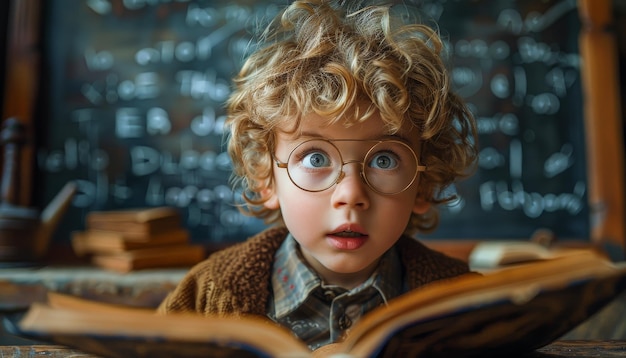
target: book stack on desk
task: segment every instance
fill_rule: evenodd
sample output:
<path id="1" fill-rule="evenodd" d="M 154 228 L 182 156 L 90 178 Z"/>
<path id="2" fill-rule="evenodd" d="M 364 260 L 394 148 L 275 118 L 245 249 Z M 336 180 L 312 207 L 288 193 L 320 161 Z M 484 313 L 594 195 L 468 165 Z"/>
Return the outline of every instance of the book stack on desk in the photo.
<path id="1" fill-rule="evenodd" d="M 157 207 L 111 211 L 98 211 L 90 212 L 86 218 L 86 227 L 84 231 L 77 231 L 72 233 L 72 246 L 77 256 L 88 256 L 94 264 L 106 269 L 123 272 L 141 269 L 182 266 L 190 266 L 202 260 L 205 256 L 204 249 L 201 245 L 191 245 L 188 230 L 181 226 L 181 219 L 179 213 L 174 208 L 164 207 Z"/>

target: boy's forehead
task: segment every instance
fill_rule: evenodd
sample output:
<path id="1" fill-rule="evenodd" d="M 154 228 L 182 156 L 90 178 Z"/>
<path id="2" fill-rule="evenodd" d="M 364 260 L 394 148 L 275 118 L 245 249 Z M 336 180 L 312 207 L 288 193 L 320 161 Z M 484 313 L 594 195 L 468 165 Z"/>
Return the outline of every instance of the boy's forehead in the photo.
<path id="1" fill-rule="evenodd" d="M 286 118 L 277 126 L 278 133 L 281 137 L 287 140 L 295 140 L 304 137 L 322 137 L 328 139 L 373 139 L 377 140 L 392 137 L 398 137 L 412 143 L 417 144 L 420 134 L 418 128 L 407 120 L 403 123 L 399 130 L 393 130 L 391 126 L 383 120 L 377 111 L 374 114 L 365 118 L 361 118 L 357 119 L 353 117 L 335 118 L 330 118 L 314 113 L 305 114 L 301 116 L 299 120 L 290 120 Z"/>

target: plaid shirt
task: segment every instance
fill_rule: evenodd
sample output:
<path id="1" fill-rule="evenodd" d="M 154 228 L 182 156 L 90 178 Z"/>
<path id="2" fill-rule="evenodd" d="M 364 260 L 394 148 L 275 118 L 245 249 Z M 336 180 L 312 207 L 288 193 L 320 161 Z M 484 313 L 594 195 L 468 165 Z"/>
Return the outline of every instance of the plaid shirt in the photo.
<path id="1" fill-rule="evenodd" d="M 359 286 L 349 290 L 336 286 L 324 284 L 314 271 L 304 262 L 297 243 L 290 233 L 275 255 L 272 277 L 273 300 L 269 300 L 268 316 L 278 323 L 290 329 L 312 349 L 340 340 L 349 329 L 363 314 L 403 293 L 403 286 L 402 270 L 396 250 L 393 248 L 383 255 L 378 267 L 371 277 Z"/>

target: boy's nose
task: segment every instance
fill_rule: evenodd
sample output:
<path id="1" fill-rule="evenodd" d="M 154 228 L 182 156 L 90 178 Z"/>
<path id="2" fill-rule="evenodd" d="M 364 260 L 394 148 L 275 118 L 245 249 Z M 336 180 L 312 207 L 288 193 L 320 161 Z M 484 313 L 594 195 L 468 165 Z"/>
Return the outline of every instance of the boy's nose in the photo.
<path id="1" fill-rule="evenodd" d="M 345 206 L 363 209 L 367 209 L 369 205 L 368 187 L 361 174 L 360 166 L 358 161 L 350 161 L 345 163 L 335 186 L 332 197 L 333 203 L 333 207 L 337 208 Z M 348 165 L 350 164 L 358 164 L 356 165 Z"/>
<path id="2" fill-rule="evenodd" d="M 355 168 L 356 168 L 356 172 L 355 175 L 358 175 L 361 180 L 365 183 L 362 172 L 361 167 L 362 163 L 360 161 L 354 160 L 349 160 L 351 161 L 346 161 L 342 163 L 342 166 L 341 171 L 335 183 L 337 184 L 341 182 L 346 175 L 345 168 L 350 164 L 357 164 Z"/>

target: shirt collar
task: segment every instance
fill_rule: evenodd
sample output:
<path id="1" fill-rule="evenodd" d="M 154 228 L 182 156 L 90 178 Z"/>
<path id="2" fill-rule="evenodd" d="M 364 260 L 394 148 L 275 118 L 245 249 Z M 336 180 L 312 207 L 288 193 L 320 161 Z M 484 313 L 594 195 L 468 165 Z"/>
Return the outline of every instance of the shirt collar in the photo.
<path id="1" fill-rule="evenodd" d="M 276 254 L 272 275 L 272 282 L 274 302 L 274 317 L 279 318 L 292 312 L 305 302 L 311 293 L 323 284 L 318 276 L 305 262 L 301 256 L 299 247 L 292 235 L 288 234 L 287 238 L 281 245 Z M 401 294 L 403 286 L 402 271 L 398 255 L 394 247 L 384 254 L 377 269 L 370 278 L 361 285 L 351 290 L 349 294 L 356 294 L 371 286 L 379 292 L 384 302 Z"/>

